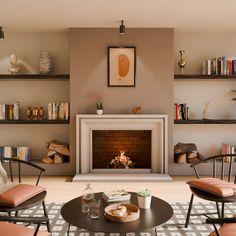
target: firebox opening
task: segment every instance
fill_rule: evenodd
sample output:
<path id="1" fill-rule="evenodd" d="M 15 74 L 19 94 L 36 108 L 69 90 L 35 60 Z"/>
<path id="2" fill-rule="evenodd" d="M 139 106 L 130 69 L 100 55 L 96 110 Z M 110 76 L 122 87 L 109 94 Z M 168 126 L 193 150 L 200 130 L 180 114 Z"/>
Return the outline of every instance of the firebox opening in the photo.
<path id="1" fill-rule="evenodd" d="M 130 168 L 135 169 L 151 169 L 151 130 L 92 130 L 92 169 L 128 169 Z"/>

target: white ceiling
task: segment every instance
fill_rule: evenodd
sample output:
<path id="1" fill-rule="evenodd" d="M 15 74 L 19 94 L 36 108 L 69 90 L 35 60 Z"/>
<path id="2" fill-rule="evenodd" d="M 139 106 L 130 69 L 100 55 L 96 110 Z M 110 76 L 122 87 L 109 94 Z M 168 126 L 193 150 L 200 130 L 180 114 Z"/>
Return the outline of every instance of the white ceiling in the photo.
<path id="1" fill-rule="evenodd" d="M 69 28 L 76 27 L 118 27 L 121 19 L 124 19 L 126 27 L 142 28 L 174 27 L 176 32 L 197 33 L 236 33 L 236 0 L 0 0 L 0 25 L 3 26 L 5 33 L 32 33 L 67 32 Z"/>

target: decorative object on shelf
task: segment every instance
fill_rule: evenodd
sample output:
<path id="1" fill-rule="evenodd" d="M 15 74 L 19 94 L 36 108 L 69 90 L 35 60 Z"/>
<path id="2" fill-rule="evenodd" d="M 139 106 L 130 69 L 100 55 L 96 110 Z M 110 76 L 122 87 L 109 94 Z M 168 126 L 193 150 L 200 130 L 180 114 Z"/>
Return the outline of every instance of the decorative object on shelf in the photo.
<path id="1" fill-rule="evenodd" d="M 91 99 L 95 102 L 96 106 L 96 112 L 98 115 L 102 115 L 103 113 L 103 104 L 102 100 L 103 96 L 99 93 L 97 94 L 95 94 L 91 95 Z"/>
<path id="2" fill-rule="evenodd" d="M 139 208 L 144 209 L 149 209 L 151 204 L 151 196 L 152 198 L 150 190 L 146 189 L 143 191 L 139 191 L 137 194 L 138 204 Z"/>
<path id="3" fill-rule="evenodd" d="M 4 32 L 2 28 L 2 26 L 0 26 L 0 40 L 3 40 L 4 38 Z"/>
<path id="4" fill-rule="evenodd" d="M 44 110 L 43 106 L 39 106 L 41 107 L 38 107 L 38 115 L 40 119 L 43 119 L 44 117 Z"/>
<path id="5" fill-rule="evenodd" d="M 181 74 L 184 74 L 184 67 L 186 66 L 186 62 L 183 58 L 183 54 L 185 53 L 185 50 L 181 50 L 179 51 L 180 55 L 180 62 L 179 60 L 178 64 L 181 70 Z"/>
<path id="6" fill-rule="evenodd" d="M 39 64 L 39 72 L 42 74 L 47 74 L 51 72 L 52 66 L 52 61 L 50 56 L 48 52 L 44 51 L 40 53 Z"/>
<path id="7" fill-rule="evenodd" d="M 108 47 L 108 86 L 111 87 L 135 87 L 135 83 L 136 61 L 136 47 Z"/>
<path id="8" fill-rule="evenodd" d="M 69 150 L 69 144 L 61 142 L 57 140 L 53 140 L 46 143 L 46 144 L 48 151 L 47 156 L 41 160 L 43 161 L 41 162 L 48 164 L 59 164 L 70 161 L 69 160 L 70 153 Z"/>
<path id="9" fill-rule="evenodd" d="M 32 109 L 32 115 L 34 120 L 37 120 L 38 118 L 38 109 L 39 108 L 35 107 Z"/>
<path id="10" fill-rule="evenodd" d="M 141 114 L 141 106 L 136 106 L 138 107 L 133 107 L 132 109 L 132 113 L 135 114 Z"/>
<path id="11" fill-rule="evenodd" d="M 186 103 L 180 104 L 178 103 L 173 104 L 175 105 L 175 120 L 189 120 L 189 106 L 188 108 Z"/>
<path id="12" fill-rule="evenodd" d="M 198 162 L 200 160 L 204 158 L 198 151 L 196 145 L 193 143 L 179 143 L 174 146 L 174 158 L 175 162 L 179 164 L 192 163 Z"/>
<path id="13" fill-rule="evenodd" d="M 210 109 L 209 108 L 210 104 L 208 101 L 205 105 L 205 107 L 203 111 L 203 119 L 210 119 Z"/>
<path id="14" fill-rule="evenodd" d="M 19 120 L 20 117 L 19 116 L 20 104 L 17 102 L 13 104 L 0 104 L 0 120 Z"/>
<path id="15" fill-rule="evenodd" d="M 13 54 L 9 56 L 10 66 L 8 70 L 11 74 L 16 74 L 20 69 L 20 67 L 18 63 L 18 59 L 16 55 L 14 54 Z"/>
<path id="16" fill-rule="evenodd" d="M 69 118 L 69 103 L 67 102 L 63 102 L 59 103 L 48 103 L 48 119 L 51 120 L 68 120 Z"/>
<path id="17" fill-rule="evenodd" d="M 27 119 L 31 120 L 30 119 L 32 118 L 32 110 L 30 106 L 27 106 L 26 113 Z"/>

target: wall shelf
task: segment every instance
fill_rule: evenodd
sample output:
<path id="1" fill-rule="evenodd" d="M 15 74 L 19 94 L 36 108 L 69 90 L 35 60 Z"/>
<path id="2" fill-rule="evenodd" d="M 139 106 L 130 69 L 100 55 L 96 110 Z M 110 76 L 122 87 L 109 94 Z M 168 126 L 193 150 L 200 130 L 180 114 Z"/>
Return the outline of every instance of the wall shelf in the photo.
<path id="1" fill-rule="evenodd" d="M 0 120 L 0 124 L 69 124 L 69 120 Z"/>
<path id="2" fill-rule="evenodd" d="M 195 80 L 199 79 L 206 80 L 204 79 L 211 80 L 209 79 L 216 80 L 234 80 L 236 79 L 236 75 L 209 75 L 193 74 L 183 74 L 185 75 L 179 74 L 175 74 L 174 77 L 175 80 Z"/>
<path id="3" fill-rule="evenodd" d="M 192 119 L 190 120 L 176 120 L 175 119 L 174 124 L 236 124 L 236 119 L 211 119 L 207 120 L 199 119 Z"/>
<path id="4" fill-rule="evenodd" d="M 69 80 L 70 77 L 69 74 L 0 74 L 0 80 L 58 80 Z"/>

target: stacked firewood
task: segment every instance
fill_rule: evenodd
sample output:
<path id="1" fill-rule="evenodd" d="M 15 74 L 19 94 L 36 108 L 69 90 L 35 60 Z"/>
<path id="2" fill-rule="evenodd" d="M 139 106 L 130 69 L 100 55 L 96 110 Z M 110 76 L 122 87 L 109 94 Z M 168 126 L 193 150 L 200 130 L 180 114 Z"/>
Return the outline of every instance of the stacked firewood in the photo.
<path id="1" fill-rule="evenodd" d="M 197 148 L 195 144 L 193 143 L 179 143 L 175 145 L 174 150 L 174 159 L 176 163 L 192 163 L 197 162 L 202 159 L 204 158 L 197 150 Z"/>
<path id="2" fill-rule="evenodd" d="M 53 140 L 51 141 L 46 143 L 46 146 L 48 150 L 47 155 L 46 157 L 42 159 L 42 162 L 48 164 L 59 164 L 70 161 L 69 160 L 70 153 L 69 150 L 69 144 L 64 143 L 60 142 L 57 140 Z"/>

